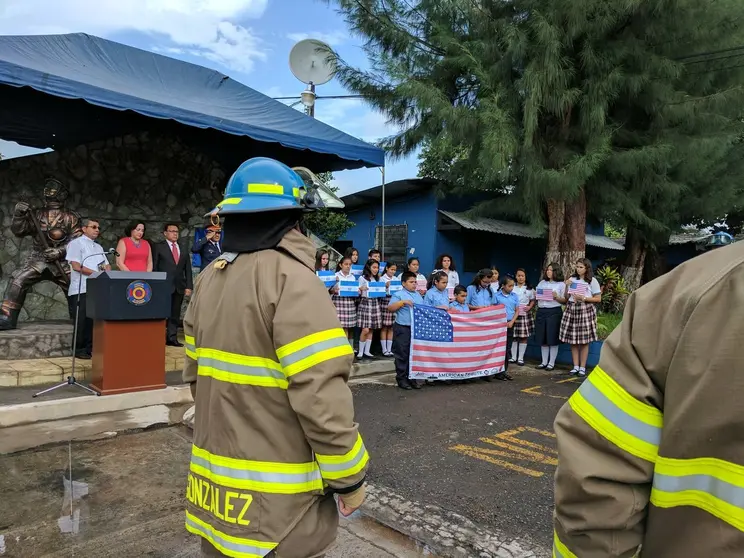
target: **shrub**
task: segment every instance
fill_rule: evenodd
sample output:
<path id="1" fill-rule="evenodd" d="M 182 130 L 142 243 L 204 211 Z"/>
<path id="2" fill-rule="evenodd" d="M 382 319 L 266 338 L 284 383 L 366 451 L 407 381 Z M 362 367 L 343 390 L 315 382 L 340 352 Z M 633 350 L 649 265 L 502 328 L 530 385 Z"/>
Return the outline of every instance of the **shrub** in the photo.
<path id="1" fill-rule="evenodd" d="M 622 320 L 622 315 L 617 313 L 600 313 L 597 318 L 597 331 L 599 339 L 602 340 L 606 339 L 615 328 L 619 326 Z"/>
<path id="2" fill-rule="evenodd" d="M 596 276 L 601 285 L 602 295 L 601 303 L 599 305 L 599 311 L 612 314 L 622 314 L 629 291 L 626 287 L 624 278 L 617 270 L 607 264 L 596 271 Z"/>

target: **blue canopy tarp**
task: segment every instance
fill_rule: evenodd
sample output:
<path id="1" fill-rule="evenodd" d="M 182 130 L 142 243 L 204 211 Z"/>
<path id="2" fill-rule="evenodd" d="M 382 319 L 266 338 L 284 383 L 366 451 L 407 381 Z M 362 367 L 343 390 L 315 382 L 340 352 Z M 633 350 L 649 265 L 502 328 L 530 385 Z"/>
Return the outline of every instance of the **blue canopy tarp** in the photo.
<path id="1" fill-rule="evenodd" d="M 178 133 L 202 131 L 201 143 L 212 144 L 229 133 L 232 137 L 219 147 L 241 151 L 238 161 L 256 155 L 272 156 L 289 164 L 302 164 L 314 170 L 336 170 L 384 165 L 383 151 L 266 96 L 214 70 L 78 32 L 66 35 L 0 36 L 0 138 L 39 148 L 80 144 L 122 133 L 157 127 L 153 119 L 180 123 Z"/>

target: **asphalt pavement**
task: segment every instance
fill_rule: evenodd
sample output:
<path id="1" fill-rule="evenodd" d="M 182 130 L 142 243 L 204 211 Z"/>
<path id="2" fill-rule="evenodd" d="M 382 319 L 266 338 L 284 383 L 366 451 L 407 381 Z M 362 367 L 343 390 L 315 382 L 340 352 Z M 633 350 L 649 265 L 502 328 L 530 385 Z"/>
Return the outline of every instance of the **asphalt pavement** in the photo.
<path id="1" fill-rule="evenodd" d="M 436 384 L 417 391 L 405 391 L 395 388 L 391 379 L 354 385 L 356 415 L 372 458 L 370 481 L 393 489 L 405 497 L 426 504 L 433 504 L 458 513 L 487 528 L 496 528 L 514 537 L 526 538 L 548 546 L 552 536 L 553 477 L 556 463 L 556 445 L 552 427 L 556 413 L 580 384 L 569 377 L 542 373 L 531 368 L 514 368 L 512 382 L 484 381 L 454 385 Z"/>

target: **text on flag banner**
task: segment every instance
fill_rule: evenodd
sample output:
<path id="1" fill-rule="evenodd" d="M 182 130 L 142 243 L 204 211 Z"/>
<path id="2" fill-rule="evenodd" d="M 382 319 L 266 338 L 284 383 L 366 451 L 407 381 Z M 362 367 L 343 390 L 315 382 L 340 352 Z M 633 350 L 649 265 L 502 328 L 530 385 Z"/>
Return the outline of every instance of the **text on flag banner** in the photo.
<path id="1" fill-rule="evenodd" d="M 426 279 L 418 279 L 416 282 L 416 290 L 420 291 L 423 290 L 427 290 L 427 283 Z"/>
<path id="2" fill-rule="evenodd" d="M 392 294 L 395 292 L 402 290 L 402 282 L 399 280 L 391 280 L 389 283 L 389 293 Z"/>
<path id="3" fill-rule="evenodd" d="M 589 296 L 588 291 L 589 293 L 588 285 L 584 284 L 585 283 L 572 282 L 569 288 L 569 294 L 572 295 Z"/>
<path id="4" fill-rule="evenodd" d="M 414 305 L 412 310 L 413 320 L 411 342 L 409 377 L 413 379 L 463 379 L 491 375 L 503 370 L 505 362 L 507 330 L 506 310 L 503 305 L 492 306 L 475 312 L 449 314 L 446 310 L 420 305 Z"/>
<path id="5" fill-rule="evenodd" d="M 364 267 L 363 265 L 356 264 L 352 264 L 351 269 L 351 273 L 357 278 L 362 275 Z"/>
<path id="6" fill-rule="evenodd" d="M 381 281 L 374 281 L 368 283 L 368 291 L 367 293 L 369 298 L 384 298 L 386 294 L 386 287 L 385 282 Z"/>
<path id="7" fill-rule="evenodd" d="M 548 289 L 538 288 L 536 291 L 536 300 L 541 301 L 551 302 L 554 300 L 553 293 L 554 292 L 552 289 Z"/>
<path id="8" fill-rule="evenodd" d="M 359 284 L 357 281 L 341 280 L 339 283 L 339 295 L 347 297 L 359 297 Z"/>
<path id="9" fill-rule="evenodd" d="M 324 283 L 327 288 L 333 287 L 337 281 L 336 277 L 335 272 L 331 271 L 325 271 L 319 270 L 321 271 L 316 271 L 316 274 Z"/>

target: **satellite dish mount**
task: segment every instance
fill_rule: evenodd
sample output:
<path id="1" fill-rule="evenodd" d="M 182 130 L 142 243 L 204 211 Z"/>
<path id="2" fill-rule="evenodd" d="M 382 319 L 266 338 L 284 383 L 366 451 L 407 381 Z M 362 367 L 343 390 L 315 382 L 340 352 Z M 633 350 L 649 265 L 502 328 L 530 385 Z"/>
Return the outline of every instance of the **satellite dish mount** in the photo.
<path id="1" fill-rule="evenodd" d="M 335 64 L 329 61 L 330 46 L 325 43 L 314 39 L 306 39 L 297 43 L 290 52 L 289 61 L 290 68 L 294 76 L 300 81 L 308 85 L 307 89 L 301 93 L 301 100 L 306 110 L 307 115 L 314 117 L 314 108 L 316 97 L 315 89 L 317 85 L 323 85 L 332 79 L 336 71 Z"/>

